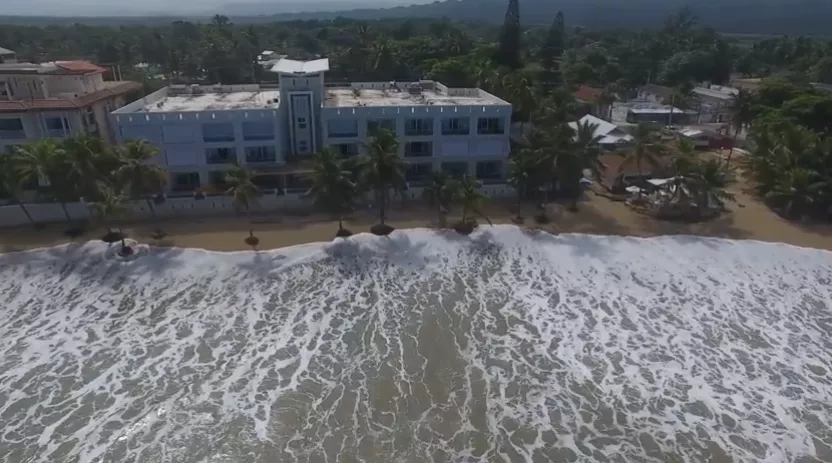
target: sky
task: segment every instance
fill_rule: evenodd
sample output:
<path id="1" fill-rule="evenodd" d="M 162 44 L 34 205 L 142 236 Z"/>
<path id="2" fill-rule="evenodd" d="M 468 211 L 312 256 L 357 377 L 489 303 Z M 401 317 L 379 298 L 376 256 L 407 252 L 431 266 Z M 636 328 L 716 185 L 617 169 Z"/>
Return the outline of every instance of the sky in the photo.
<path id="1" fill-rule="evenodd" d="M 428 3 L 433 0 L 189 0 L 184 2 L 165 0 L 0 0 L 0 15 L 69 16 L 97 16 L 165 14 L 198 15 L 220 13 L 228 14 L 237 9 L 228 7 L 233 4 L 245 4 L 244 10 L 262 10 L 263 14 L 282 12 L 319 11 L 365 7 L 381 8 L 405 4 Z"/>

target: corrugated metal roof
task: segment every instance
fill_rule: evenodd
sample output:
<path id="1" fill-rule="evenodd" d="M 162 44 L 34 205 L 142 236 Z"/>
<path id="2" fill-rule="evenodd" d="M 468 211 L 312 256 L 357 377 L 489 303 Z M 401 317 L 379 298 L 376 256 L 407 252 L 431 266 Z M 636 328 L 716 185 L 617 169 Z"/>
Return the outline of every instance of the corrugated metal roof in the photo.
<path id="1" fill-rule="evenodd" d="M 329 70 L 329 62 L 328 58 L 324 58 L 310 61 L 300 61 L 283 58 L 277 62 L 271 70 L 273 72 L 291 74 L 306 74 L 327 71 Z"/>
<path id="2" fill-rule="evenodd" d="M 16 53 L 12 50 L 1 47 L 0 48 L 0 55 L 7 55 L 14 54 Z"/>

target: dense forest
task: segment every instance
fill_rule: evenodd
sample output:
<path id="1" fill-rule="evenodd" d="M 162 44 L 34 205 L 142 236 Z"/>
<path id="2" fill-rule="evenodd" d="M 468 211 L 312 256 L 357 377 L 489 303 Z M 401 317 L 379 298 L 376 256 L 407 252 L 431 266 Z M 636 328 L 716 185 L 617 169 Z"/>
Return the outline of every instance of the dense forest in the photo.
<path id="1" fill-rule="evenodd" d="M 115 27 L 79 25 L 63 26 L 6 26 L 0 29 L 0 45 L 16 50 L 24 60 L 87 58 L 120 69 L 124 75 L 142 79 L 149 89 L 170 82 L 220 82 L 225 84 L 261 82 L 275 77 L 257 64 L 257 54 L 266 48 L 299 59 L 328 56 L 332 64 L 328 80 L 374 81 L 436 79 L 450 86 L 480 86 L 513 103 L 515 121 L 532 122 L 533 131 L 515 148 L 512 160 L 512 184 L 521 192 L 539 191 L 542 186 L 556 194 L 575 194 L 583 168 L 598 169 L 598 147 L 591 127 L 579 127 L 576 135 L 567 124 L 581 115 L 572 93 L 580 84 L 600 88 L 597 105 L 631 98 L 639 87 L 648 82 L 665 84 L 673 89 L 675 106 L 685 106 L 692 100 L 691 87 L 698 82 L 727 83 L 733 74 L 764 78 L 757 92 L 741 92 L 731 104 L 732 118 L 723 130 L 730 134 L 749 133 L 747 165 L 760 195 L 790 216 L 828 215 L 832 192 L 832 93 L 815 89 L 810 82 L 832 84 L 832 43 L 825 39 L 787 36 L 753 40 L 725 37 L 711 28 L 701 27 L 692 11 L 684 8 L 665 19 L 661 28 L 636 31 L 583 29 L 570 24 L 562 13 L 547 27 L 523 27 L 518 0 L 509 0 L 502 26 L 441 20 L 399 20 L 365 21 L 343 19 L 262 24 L 236 24 L 221 15 L 206 23 L 176 22 L 165 26 L 127 25 Z M 690 180 L 689 191 L 722 191 L 728 166 L 678 160 L 677 178 Z M 667 148 L 661 129 L 640 125 L 633 129 L 633 148 L 625 150 L 640 163 L 671 153 L 685 153 L 685 149 Z M 145 63 L 149 72 L 133 70 L 136 63 Z"/>
<path id="2" fill-rule="evenodd" d="M 624 2 L 617 0 L 524 0 L 518 5 L 526 26 L 544 26 L 550 24 L 557 12 L 562 12 L 574 25 L 591 29 L 624 29 L 661 28 L 666 17 L 687 5 L 699 19 L 700 23 L 724 33 L 745 34 L 777 34 L 827 36 L 831 34 L 829 25 L 832 20 L 832 2 L 824 0 L 696 0 L 631 0 Z M 289 13 L 283 11 L 284 5 L 265 2 L 230 3 L 222 12 L 238 23 L 282 22 L 304 20 L 331 20 L 339 17 L 364 20 L 393 19 L 440 19 L 445 18 L 456 21 L 498 24 L 502 22 L 505 9 L 505 0 L 446 0 L 424 4 L 394 7 L 377 7 L 324 12 L 316 2 L 309 3 L 309 13 Z M 144 24 L 158 25 L 171 22 L 172 18 L 156 17 L 107 18 L 103 17 L 69 18 L 41 16 L 0 16 L 0 24 L 39 25 L 69 25 L 80 23 L 89 25 Z M 200 21 L 199 17 L 173 19 Z M 329 6 L 338 4 L 330 1 Z"/>

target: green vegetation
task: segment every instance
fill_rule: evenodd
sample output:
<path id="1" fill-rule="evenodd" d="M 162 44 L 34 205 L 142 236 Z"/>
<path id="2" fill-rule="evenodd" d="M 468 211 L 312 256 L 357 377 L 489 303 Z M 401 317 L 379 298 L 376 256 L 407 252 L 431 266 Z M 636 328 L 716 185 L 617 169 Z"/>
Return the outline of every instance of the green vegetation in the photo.
<path id="1" fill-rule="evenodd" d="M 548 202 L 565 199 L 575 211 L 583 191 L 582 180 L 587 171 L 599 180 L 605 176 L 604 153 L 591 125 L 569 126 L 587 109 L 584 104 L 605 106 L 633 96 L 641 85 L 651 82 L 671 87 L 675 106 L 693 105 L 692 85 L 697 82 L 727 83 L 732 73 L 764 78 L 757 92 L 741 91 L 730 105 L 731 118 L 724 130 L 735 140 L 745 140 L 751 154 L 740 159 L 758 193 L 787 216 L 828 216 L 832 201 L 829 133 L 832 129 L 832 94 L 813 87 L 808 82 L 832 82 L 832 41 L 802 37 L 775 37 L 750 40 L 722 36 L 712 29 L 699 27 L 692 10 L 682 9 L 653 30 L 590 30 L 570 25 L 568 14 L 553 14 L 547 27 L 523 28 L 522 6 L 513 0 L 500 0 L 505 12 L 503 26 L 434 20 L 359 21 L 346 19 L 265 24 L 235 24 L 221 15 L 204 24 L 181 21 L 159 26 L 11 26 L 0 29 L 0 44 L 17 50 L 23 59 L 87 58 L 128 70 L 141 61 L 155 68 L 170 81 L 238 83 L 267 81 L 276 77 L 257 64 L 257 53 L 268 48 L 301 60 L 325 55 L 332 61 L 328 80 L 358 81 L 436 79 L 450 86 L 479 86 L 511 102 L 524 137 L 515 144 L 509 166 L 509 181 L 517 190 L 517 202 L 536 201 L 541 207 L 537 218 L 545 222 Z M 145 162 L 156 154 L 151 146 L 135 142 L 111 151 L 94 139 L 82 137 L 61 142 L 45 141 L 19 149 L 3 161 L 3 190 L 20 206 L 24 190 L 35 188 L 39 196 L 65 204 L 81 199 L 97 202 L 102 185 L 133 199 L 144 199 L 152 210 L 159 199 L 165 173 Z M 385 223 L 390 197 L 405 190 L 406 161 L 396 155 L 398 143 L 393 133 L 382 129 L 371 137 L 360 156 L 346 160 L 331 152 L 317 153 L 311 168 L 312 193 L 320 207 L 342 219 L 360 199 L 371 193 L 379 213 L 378 234 L 389 234 L 393 228 Z M 677 178 L 667 191 L 673 203 L 686 194 L 697 209 L 728 201 L 733 148 L 724 161 L 715 161 L 688 154 L 663 131 L 644 124 L 632 129 L 633 143 L 617 151 L 641 172 L 658 165 L 672 165 Z M 459 200 L 464 181 L 435 173 L 425 194 L 443 224 L 448 212 Z M 599 89 L 592 102 L 577 102 L 572 94 L 580 84 Z M 256 195 L 246 186 L 245 202 L 236 201 L 247 211 Z"/>
<path id="2" fill-rule="evenodd" d="M 245 211 L 249 225 L 249 236 L 244 240 L 248 245 L 254 247 L 259 244 L 259 240 L 254 234 L 253 230 L 252 211 L 252 207 L 256 206 L 259 190 L 253 181 L 253 172 L 239 165 L 235 165 L 227 172 L 225 182 L 228 186 L 227 194 L 232 197 L 236 208 Z"/>

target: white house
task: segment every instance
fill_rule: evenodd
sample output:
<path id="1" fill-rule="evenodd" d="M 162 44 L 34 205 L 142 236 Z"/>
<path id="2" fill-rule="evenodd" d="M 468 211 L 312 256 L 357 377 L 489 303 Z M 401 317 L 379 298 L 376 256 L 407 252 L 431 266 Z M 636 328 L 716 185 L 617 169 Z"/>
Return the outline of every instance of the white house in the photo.
<path id="1" fill-rule="evenodd" d="M 373 129 L 381 126 L 394 131 L 399 141 L 399 155 L 409 160 L 408 181 L 415 186 L 426 180 L 432 170 L 440 169 L 455 175 L 468 174 L 484 181 L 503 181 L 506 175 L 512 109 L 509 103 L 477 88 L 449 88 L 435 81 L 403 82 L 363 82 L 329 85 L 323 80 L 330 64 L 326 58 L 310 61 L 279 60 L 272 69 L 278 76 L 278 86 L 243 85 L 231 86 L 169 86 L 113 112 L 111 117 L 121 140 L 146 139 L 161 149 L 157 162 L 171 172 L 169 185 L 172 190 L 189 191 L 221 185 L 228 169 L 236 162 L 255 170 L 260 187 L 286 190 L 303 189 L 303 167 L 298 161 L 325 146 L 332 146 L 347 157 L 359 154 Z"/>
<path id="2" fill-rule="evenodd" d="M 589 124 L 597 126 L 593 135 L 603 137 L 599 140 L 599 144 L 606 149 L 611 149 L 628 143 L 632 141 L 633 137 L 616 125 L 591 115 L 586 115 L 579 120 L 580 121 L 568 123 L 573 130 L 577 130 L 578 124 Z"/>

